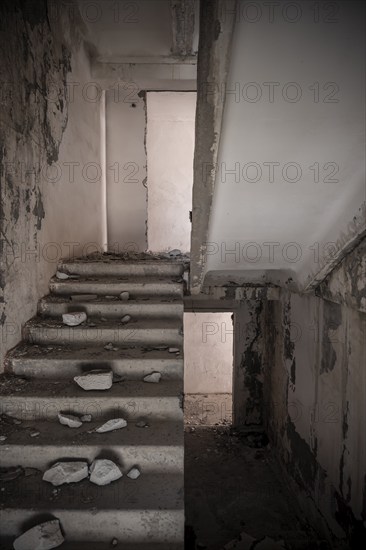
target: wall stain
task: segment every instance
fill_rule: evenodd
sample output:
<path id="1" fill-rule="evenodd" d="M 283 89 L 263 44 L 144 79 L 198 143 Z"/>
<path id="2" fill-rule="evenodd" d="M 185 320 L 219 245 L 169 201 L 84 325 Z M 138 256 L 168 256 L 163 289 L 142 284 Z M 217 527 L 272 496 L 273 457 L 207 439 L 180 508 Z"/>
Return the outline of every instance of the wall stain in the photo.
<path id="1" fill-rule="evenodd" d="M 324 302 L 323 315 L 323 327 L 322 350 L 322 356 L 320 368 L 320 374 L 331 371 L 334 369 L 337 359 L 337 352 L 332 344 L 337 342 L 336 337 L 331 336 L 331 331 L 336 331 L 342 323 L 342 310 L 340 304 L 329 302 Z"/>

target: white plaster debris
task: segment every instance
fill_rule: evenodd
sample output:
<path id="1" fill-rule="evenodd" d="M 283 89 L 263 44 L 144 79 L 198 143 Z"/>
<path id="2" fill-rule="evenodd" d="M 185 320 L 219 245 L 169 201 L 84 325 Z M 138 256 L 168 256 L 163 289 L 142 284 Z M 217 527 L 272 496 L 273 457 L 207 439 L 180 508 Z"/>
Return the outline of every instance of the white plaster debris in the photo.
<path id="1" fill-rule="evenodd" d="M 78 301 L 76 302 L 85 301 L 93 301 L 97 299 L 99 297 L 95 294 L 74 294 L 76 295 L 71 295 L 70 298 L 73 301 Z"/>
<path id="2" fill-rule="evenodd" d="M 139 420 L 136 424 L 136 427 L 141 428 L 145 428 L 149 427 L 149 425 L 147 421 L 143 420 Z"/>
<path id="3" fill-rule="evenodd" d="M 99 433 L 104 433 L 123 428 L 127 426 L 127 422 L 125 419 L 121 418 L 115 418 L 117 419 L 112 419 L 108 421 L 95 430 Z"/>
<path id="4" fill-rule="evenodd" d="M 90 481 L 95 484 L 101 486 L 107 485 L 116 480 L 122 477 L 122 472 L 116 464 L 110 460 L 106 459 L 96 459 L 92 464 L 90 468 Z"/>
<path id="5" fill-rule="evenodd" d="M 123 301 L 128 301 L 129 299 L 129 293 L 128 291 L 124 291 L 120 293 L 119 298 Z"/>
<path id="6" fill-rule="evenodd" d="M 60 413 L 58 413 L 58 418 L 60 423 L 71 428 L 78 428 L 82 426 L 82 422 L 80 418 L 76 416 Z"/>
<path id="7" fill-rule="evenodd" d="M 181 251 L 178 249 L 174 249 L 170 251 L 169 250 L 168 255 L 171 257 L 176 257 L 181 255 Z"/>
<path id="8" fill-rule="evenodd" d="M 87 316 L 85 312 L 73 312 L 71 313 L 67 313 L 62 315 L 62 320 L 65 325 L 70 326 L 77 326 L 79 325 L 87 320 Z"/>
<path id="9" fill-rule="evenodd" d="M 124 315 L 126 316 L 122 317 L 121 322 L 124 324 L 128 323 L 131 319 L 130 315 Z"/>
<path id="10" fill-rule="evenodd" d="M 37 437 L 41 434 L 40 433 L 39 431 L 33 431 L 35 432 L 31 432 L 30 435 L 32 437 Z"/>
<path id="11" fill-rule="evenodd" d="M 174 347 L 170 347 L 168 350 L 169 353 L 176 353 L 180 352 L 179 348 Z"/>
<path id="12" fill-rule="evenodd" d="M 84 461 L 73 461 L 71 462 L 59 462 L 55 464 L 49 469 L 45 472 L 43 476 L 43 480 L 49 482 L 54 486 L 58 486 L 63 484 L 76 483 L 88 477 L 88 463 Z"/>
<path id="13" fill-rule="evenodd" d="M 65 541 L 61 531 L 59 519 L 54 519 L 40 524 L 30 529 L 18 537 L 13 543 L 14 550 L 50 550 L 60 546 Z"/>
<path id="14" fill-rule="evenodd" d="M 64 280 L 69 279 L 69 275 L 60 271 L 57 271 L 56 274 L 56 278 L 60 280 Z"/>
<path id="15" fill-rule="evenodd" d="M 92 415 L 90 414 L 84 414 L 86 415 L 82 415 L 80 419 L 83 422 L 91 422 L 92 420 Z"/>
<path id="16" fill-rule="evenodd" d="M 105 350 L 110 351 L 118 351 L 118 348 L 113 345 L 112 343 L 109 343 L 104 346 L 104 348 Z"/>
<path id="17" fill-rule="evenodd" d="M 82 388 L 87 391 L 92 390 L 106 390 L 111 388 L 113 383 L 113 374 L 112 370 L 94 369 L 83 375 L 78 376 L 74 377 L 74 381 Z"/>
<path id="18" fill-rule="evenodd" d="M 6 436 L 2 435 L 0 437 L 0 441 L 2 442 L 6 440 L 8 438 Z"/>
<path id="19" fill-rule="evenodd" d="M 159 383 L 161 378 L 161 373 L 157 372 L 154 372 L 150 374 L 145 376 L 143 379 L 144 382 L 151 383 Z"/>
<path id="20" fill-rule="evenodd" d="M 136 480 L 141 474 L 141 473 L 137 467 L 133 467 L 127 474 L 127 477 L 133 480 Z"/>
<path id="21" fill-rule="evenodd" d="M 113 545 L 111 546 L 117 546 L 118 542 L 118 539 L 115 538 L 113 539 L 111 544 Z"/>

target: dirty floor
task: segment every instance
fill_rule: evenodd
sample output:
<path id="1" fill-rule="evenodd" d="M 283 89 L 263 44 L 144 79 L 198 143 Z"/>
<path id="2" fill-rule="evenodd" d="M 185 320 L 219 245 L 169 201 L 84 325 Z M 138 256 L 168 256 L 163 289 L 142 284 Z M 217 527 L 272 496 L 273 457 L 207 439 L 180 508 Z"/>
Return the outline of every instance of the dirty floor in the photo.
<path id="1" fill-rule="evenodd" d="M 266 440 L 244 437 L 227 427 L 217 427 L 213 428 L 187 426 L 185 430 L 185 498 L 186 520 L 186 550 L 201 549 L 213 550 L 226 549 L 286 549 L 329 549 L 327 544 L 318 540 L 308 525 L 300 522 L 296 503 L 282 482 L 280 472 Z M 242 542 L 235 541 L 242 534 Z"/>

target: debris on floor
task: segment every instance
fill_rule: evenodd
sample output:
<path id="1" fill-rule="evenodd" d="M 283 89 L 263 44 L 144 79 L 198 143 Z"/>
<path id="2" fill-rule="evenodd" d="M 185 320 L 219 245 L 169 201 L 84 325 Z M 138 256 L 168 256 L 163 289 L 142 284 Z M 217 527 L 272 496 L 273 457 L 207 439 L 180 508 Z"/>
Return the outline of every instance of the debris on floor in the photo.
<path id="1" fill-rule="evenodd" d="M 92 415 L 90 414 L 84 414 L 86 415 L 82 415 L 80 419 L 83 422 L 91 422 L 92 420 Z"/>
<path id="2" fill-rule="evenodd" d="M 103 486 L 109 484 L 114 481 L 122 477 L 122 472 L 116 464 L 110 460 L 106 459 L 96 459 L 92 464 L 90 468 L 90 481 L 95 484 L 99 486 Z"/>
<path id="3" fill-rule="evenodd" d="M 169 347 L 168 352 L 171 353 L 176 353 L 180 352 L 179 348 L 173 347 Z"/>
<path id="4" fill-rule="evenodd" d="M 71 462 L 59 462 L 55 464 L 43 474 L 43 480 L 48 482 L 55 486 L 58 486 L 63 484 L 76 483 L 88 477 L 89 472 L 88 467 L 88 463 L 84 461 L 73 461 Z"/>
<path id="5" fill-rule="evenodd" d="M 231 541 L 224 546 L 224 550 L 252 550 L 253 546 L 253 543 L 257 540 L 245 532 L 242 532 L 239 536 L 239 537 L 234 540 Z"/>
<path id="6" fill-rule="evenodd" d="M 154 372 L 150 374 L 145 376 L 143 379 L 144 382 L 151 383 L 159 383 L 161 379 L 161 373 L 157 372 Z"/>
<path id="7" fill-rule="evenodd" d="M 113 343 L 109 343 L 104 346 L 104 348 L 105 350 L 110 351 L 118 351 L 118 348 L 113 345 Z"/>
<path id="8" fill-rule="evenodd" d="M 137 467 L 133 467 L 127 474 L 127 477 L 133 480 L 136 480 L 141 474 L 141 473 Z"/>
<path id="9" fill-rule="evenodd" d="M 128 301 L 129 299 L 129 292 L 125 291 L 120 293 L 119 298 L 123 301 Z"/>
<path id="10" fill-rule="evenodd" d="M 145 428 L 149 427 L 149 426 L 148 422 L 142 419 L 143 420 L 140 420 L 136 423 L 136 427 L 141 428 Z"/>
<path id="11" fill-rule="evenodd" d="M 92 390 L 106 390 L 111 388 L 113 383 L 113 374 L 112 370 L 94 369 L 87 373 L 79 376 L 74 377 L 75 382 L 82 388 L 87 391 Z"/>
<path id="12" fill-rule="evenodd" d="M 69 279 L 69 275 L 60 271 L 56 271 L 56 278 L 60 280 L 65 280 Z"/>
<path id="13" fill-rule="evenodd" d="M 82 426 L 82 422 L 80 418 L 76 416 L 60 413 L 58 413 L 58 418 L 60 423 L 71 428 L 78 428 Z"/>
<path id="14" fill-rule="evenodd" d="M 87 316 L 85 312 L 71 312 L 73 313 L 68 313 L 62 314 L 62 320 L 65 325 L 72 327 L 77 326 L 86 321 L 87 320 Z"/>
<path id="15" fill-rule="evenodd" d="M 54 519 L 38 525 L 30 529 L 21 535 L 14 541 L 13 546 L 14 550 L 51 550 L 63 544 L 64 538 L 61 531 L 59 519 Z"/>
<path id="16" fill-rule="evenodd" d="M 131 319 L 131 316 L 130 315 L 126 315 L 122 317 L 121 322 L 124 324 L 128 323 Z"/>
<path id="17" fill-rule="evenodd" d="M 121 418 L 115 418 L 117 419 L 112 419 L 108 421 L 95 430 L 98 433 L 104 433 L 116 430 L 123 428 L 127 426 L 127 422 L 125 419 Z"/>

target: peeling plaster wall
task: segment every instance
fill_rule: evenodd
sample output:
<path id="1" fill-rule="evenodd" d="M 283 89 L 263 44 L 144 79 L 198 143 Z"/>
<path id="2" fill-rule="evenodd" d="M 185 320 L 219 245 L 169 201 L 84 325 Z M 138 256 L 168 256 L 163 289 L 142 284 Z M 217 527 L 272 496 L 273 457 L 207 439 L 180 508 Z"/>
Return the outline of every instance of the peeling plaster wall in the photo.
<path id="1" fill-rule="evenodd" d="M 349 255 L 332 275 L 324 286 L 332 297 L 338 299 L 339 303 L 314 296 L 303 296 L 284 293 L 280 302 L 268 302 L 266 306 L 266 329 L 265 398 L 267 431 L 287 471 L 300 487 L 299 498 L 307 512 L 315 519 L 317 510 L 321 511 L 321 519 L 317 518 L 318 527 L 324 531 L 329 529 L 337 539 L 351 539 L 350 548 L 362 548 L 366 543 L 366 440 L 365 436 L 366 414 L 365 400 L 366 392 L 366 315 L 355 307 L 356 303 L 360 303 L 366 288 L 366 279 L 362 264 L 357 264 L 364 250 L 364 242 Z M 351 286 L 342 288 L 342 298 L 336 286 L 340 281 L 349 281 Z M 356 540 L 363 541 L 363 546 L 356 546 Z"/>
<path id="2" fill-rule="evenodd" d="M 101 247 L 102 232 L 99 130 L 99 102 L 94 100 L 88 85 L 91 81 L 88 57 L 82 42 L 82 27 L 75 14 L 72 22 L 62 10 L 52 17 L 45 2 L 24 2 L 14 0 L 1 3 L 0 11 L 2 52 L 0 75 L 2 86 L 2 115 L 0 129 L 1 237 L 1 290 L 0 299 L 2 328 L 1 335 L 0 369 L 6 352 L 20 340 L 22 324 L 35 314 L 38 298 L 47 293 L 49 278 L 55 273 L 57 261 L 62 257 L 90 252 Z"/>

